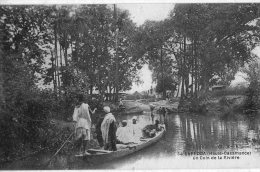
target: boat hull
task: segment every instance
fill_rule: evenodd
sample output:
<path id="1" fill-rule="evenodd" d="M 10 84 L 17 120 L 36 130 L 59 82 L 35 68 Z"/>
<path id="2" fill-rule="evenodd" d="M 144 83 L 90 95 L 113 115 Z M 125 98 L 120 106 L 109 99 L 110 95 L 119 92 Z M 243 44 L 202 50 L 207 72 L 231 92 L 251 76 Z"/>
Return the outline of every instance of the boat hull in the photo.
<path id="1" fill-rule="evenodd" d="M 157 133 L 157 135 L 153 138 L 148 139 L 142 143 L 135 145 L 133 145 L 129 147 L 115 151 L 107 153 L 102 153 L 86 155 L 82 155 L 81 158 L 85 161 L 89 162 L 93 164 L 111 160 L 119 158 L 132 154 L 149 146 L 159 141 L 163 136 L 165 132 L 165 129 L 163 129 L 163 130 Z"/>

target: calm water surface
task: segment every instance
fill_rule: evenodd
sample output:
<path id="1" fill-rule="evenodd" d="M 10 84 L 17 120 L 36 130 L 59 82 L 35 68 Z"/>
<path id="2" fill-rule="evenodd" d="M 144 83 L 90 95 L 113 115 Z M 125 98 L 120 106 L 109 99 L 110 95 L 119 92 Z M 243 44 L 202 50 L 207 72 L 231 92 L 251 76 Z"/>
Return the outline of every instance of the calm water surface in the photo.
<path id="1" fill-rule="evenodd" d="M 222 119 L 217 117 L 186 114 L 168 114 L 166 117 L 165 122 L 167 126 L 167 131 L 163 139 L 146 149 L 124 158 L 110 162 L 95 167 L 93 168 L 132 169 L 177 168 L 201 168 L 234 167 L 232 168 L 241 167 L 259 167 L 260 154 L 258 152 L 258 142 L 260 134 L 260 117 L 253 117 L 249 118 L 242 115 L 236 115 L 236 117 Z M 202 152 L 232 152 L 236 151 L 245 152 L 250 152 L 251 155 L 240 156 L 240 160 L 193 160 L 193 156 L 181 156 L 180 154 L 187 152 L 195 152 L 193 151 Z M 150 116 L 149 112 L 139 116 L 140 123 L 151 122 Z M 127 116 L 126 119 L 131 119 L 131 116 Z M 158 113 L 156 118 L 159 118 Z"/>
<path id="2" fill-rule="evenodd" d="M 249 168 L 250 167 L 260 167 L 260 152 L 258 140 L 260 140 L 260 117 L 245 117 L 245 115 L 236 115 L 236 117 L 223 119 L 218 117 L 187 114 L 167 114 L 166 117 L 165 122 L 167 129 L 165 136 L 160 141 L 149 147 L 124 158 L 92 166 L 84 162 L 76 163 L 70 162 L 68 157 L 59 156 L 53 164 L 53 169 L 130 169 L 181 168 L 217 168 L 221 167 L 225 168 L 230 167 L 234 168 L 239 167 Z M 194 156 L 187 156 L 179 155 L 185 152 L 195 152 L 223 152 L 227 151 L 232 152 L 237 151 L 244 152 L 250 152 L 250 155 L 240 156 L 240 159 L 236 160 L 201 160 L 198 155 L 199 160 L 193 160 Z M 151 123 L 150 112 L 145 112 L 144 114 L 138 115 L 138 120 L 141 126 Z M 118 117 L 118 121 L 125 119 L 131 121 L 132 115 Z M 156 118 L 160 118 L 158 114 L 156 114 Z M 21 164 L 16 164 L 16 166 L 21 166 Z"/>

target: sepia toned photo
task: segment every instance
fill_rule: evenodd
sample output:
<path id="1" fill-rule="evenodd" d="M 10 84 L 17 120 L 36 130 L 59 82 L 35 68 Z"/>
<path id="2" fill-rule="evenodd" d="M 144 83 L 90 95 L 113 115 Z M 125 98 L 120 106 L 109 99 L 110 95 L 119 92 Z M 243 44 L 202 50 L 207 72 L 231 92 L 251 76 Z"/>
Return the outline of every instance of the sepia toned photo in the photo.
<path id="1" fill-rule="evenodd" d="M 63 4 L 0 4 L 0 170 L 102 170 L 111 169 L 122 170 L 187 169 L 260 168 L 260 3 L 174 3 Z"/>

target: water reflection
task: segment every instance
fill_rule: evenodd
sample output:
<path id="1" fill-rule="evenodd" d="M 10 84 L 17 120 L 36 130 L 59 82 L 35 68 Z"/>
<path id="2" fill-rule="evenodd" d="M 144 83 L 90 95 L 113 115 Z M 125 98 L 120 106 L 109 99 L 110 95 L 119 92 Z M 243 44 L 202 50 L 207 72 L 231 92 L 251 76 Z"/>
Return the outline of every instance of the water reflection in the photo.
<path id="1" fill-rule="evenodd" d="M 172 162 L 184 162 L 187 160 L 188 163 L 195 162 L 185 157 L 180 157 L 178 154 L 185 151 L 216 151 L 235 150 L 237 151 L 244 150 L 256 152 L 252 145 L 259 145 L 255 143 L 259 138 L 260 133 L 259 130 L 259 123 L 260 125 L 259 116 L 252 119 L 246 117 L 238 114 L 239 118 L 227 119 L 223 120 L 217 117 L 211 116 L 204 116 L 189 114 L 169 114 L 166 118 L 167 131 L 164 138 L 154 145 L 131 156 L 103 164 L 100 168 L 139 169 L 148 169 L 153 166 L 149 163 L 156 163 L 158 168 L 163 168 L 158 164 L 164 165 L 167 160 L 169 168 L 184 168 L 188 165 L 179 166 L 183 163 L 176 164 Z M 254 157 L 246 158 L 251 163 L 257 159 L 260 160 L 258 152 Z M 217 164 L 226 167 L 232 167 L 232 163 L 228 166 L 224 166 L 220 162 L 207 166 L 218 168 Z M 138 119 L 149 120 L 149 114 L 145 114 Z M 239 165 L 248 164 L 250 163 L 249 162 L 239 162 Z M 254 167 L 258 166 L 258 163 L 254 163 Z M 238 163 L 234 161 L 234 165 Z M 159 117 L 158 113 L 156 117 Z"/>

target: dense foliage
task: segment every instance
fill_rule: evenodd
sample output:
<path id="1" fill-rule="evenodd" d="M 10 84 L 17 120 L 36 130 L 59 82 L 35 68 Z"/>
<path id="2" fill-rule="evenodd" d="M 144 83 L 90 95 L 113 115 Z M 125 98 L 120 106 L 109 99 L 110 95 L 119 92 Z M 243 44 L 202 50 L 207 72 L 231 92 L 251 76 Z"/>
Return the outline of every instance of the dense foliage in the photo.
<path id="1" fill-rule="evenodd" d="M 249 112 L 254 112 L 258 110 L 259 109 L 260 101 L 260 66 L 258 61 L 253 61 L 250 63 L 242 69 L 243 72 L 247 74 L 247 76 L 246 78 L 250 84 L 246 93 L 247 97 L 245 102 L 245 106 L 244 108 Z"/>
<path id="2" fill-rule="evenodd" d="M 4 158 L 9 158 L 21 154 L 20 150 L 35 149 L 51 146 L 55 141 L 49 139 L 60 140 L 63 136 L 57 134 L 51 120 L 54 118 L 66 120 L 71 118 L 76 96 L 81 93 L 87 98 L 92 108 L 96 107 L 101 108 L 100 104 L 104 99 L 106 93 L 115 93 L 130 89 L 133 82 L 138 81 L 137 71 L 141 66 L 141 62 L 135 54 L 131 52 L 134 46 L 134 40 L 137 28 L 134 23 L 130 20 L 128 12 L 116 9 L 108 5 L 87 5 L 71 6 L 56 5 L 52 6 L 0 6 L 1 16 L 0 15 L 1 36 L 1 61 L 0 65 L 1 73 L 0 78 L 1 88 L 1 129 L 0 136 L 2 141 L 0 151 Z M 98 97 L 92 94 L 99 93 Z M 110 100 L 117 97 L 113 96 Z"/>
<path id="3" fill-rule="evenodd" d="M 178 91 L 183 99 L 186 95 L 190 95 L 197 97 L 199 91 L 207 91 L 209 87 L 215 84 L 224 84 L 228 85 L 241 66 L 250 61 L 253 57 L 251 52 L 259 42 L 259 28 L 257 24 L 259 16 L 259 4 L 176 4 L 174 8 L 167 19 L 158 22 L 154 21 L 148 21 L 141 26 L 143 34 L 142 45 L 139 52 L 146 56 L 155 72 L 157 80 L 164 77 L 177 75 L 174 80 L 179 86 Z M 166 86 L 163 90 L 165 97 Z"/>

